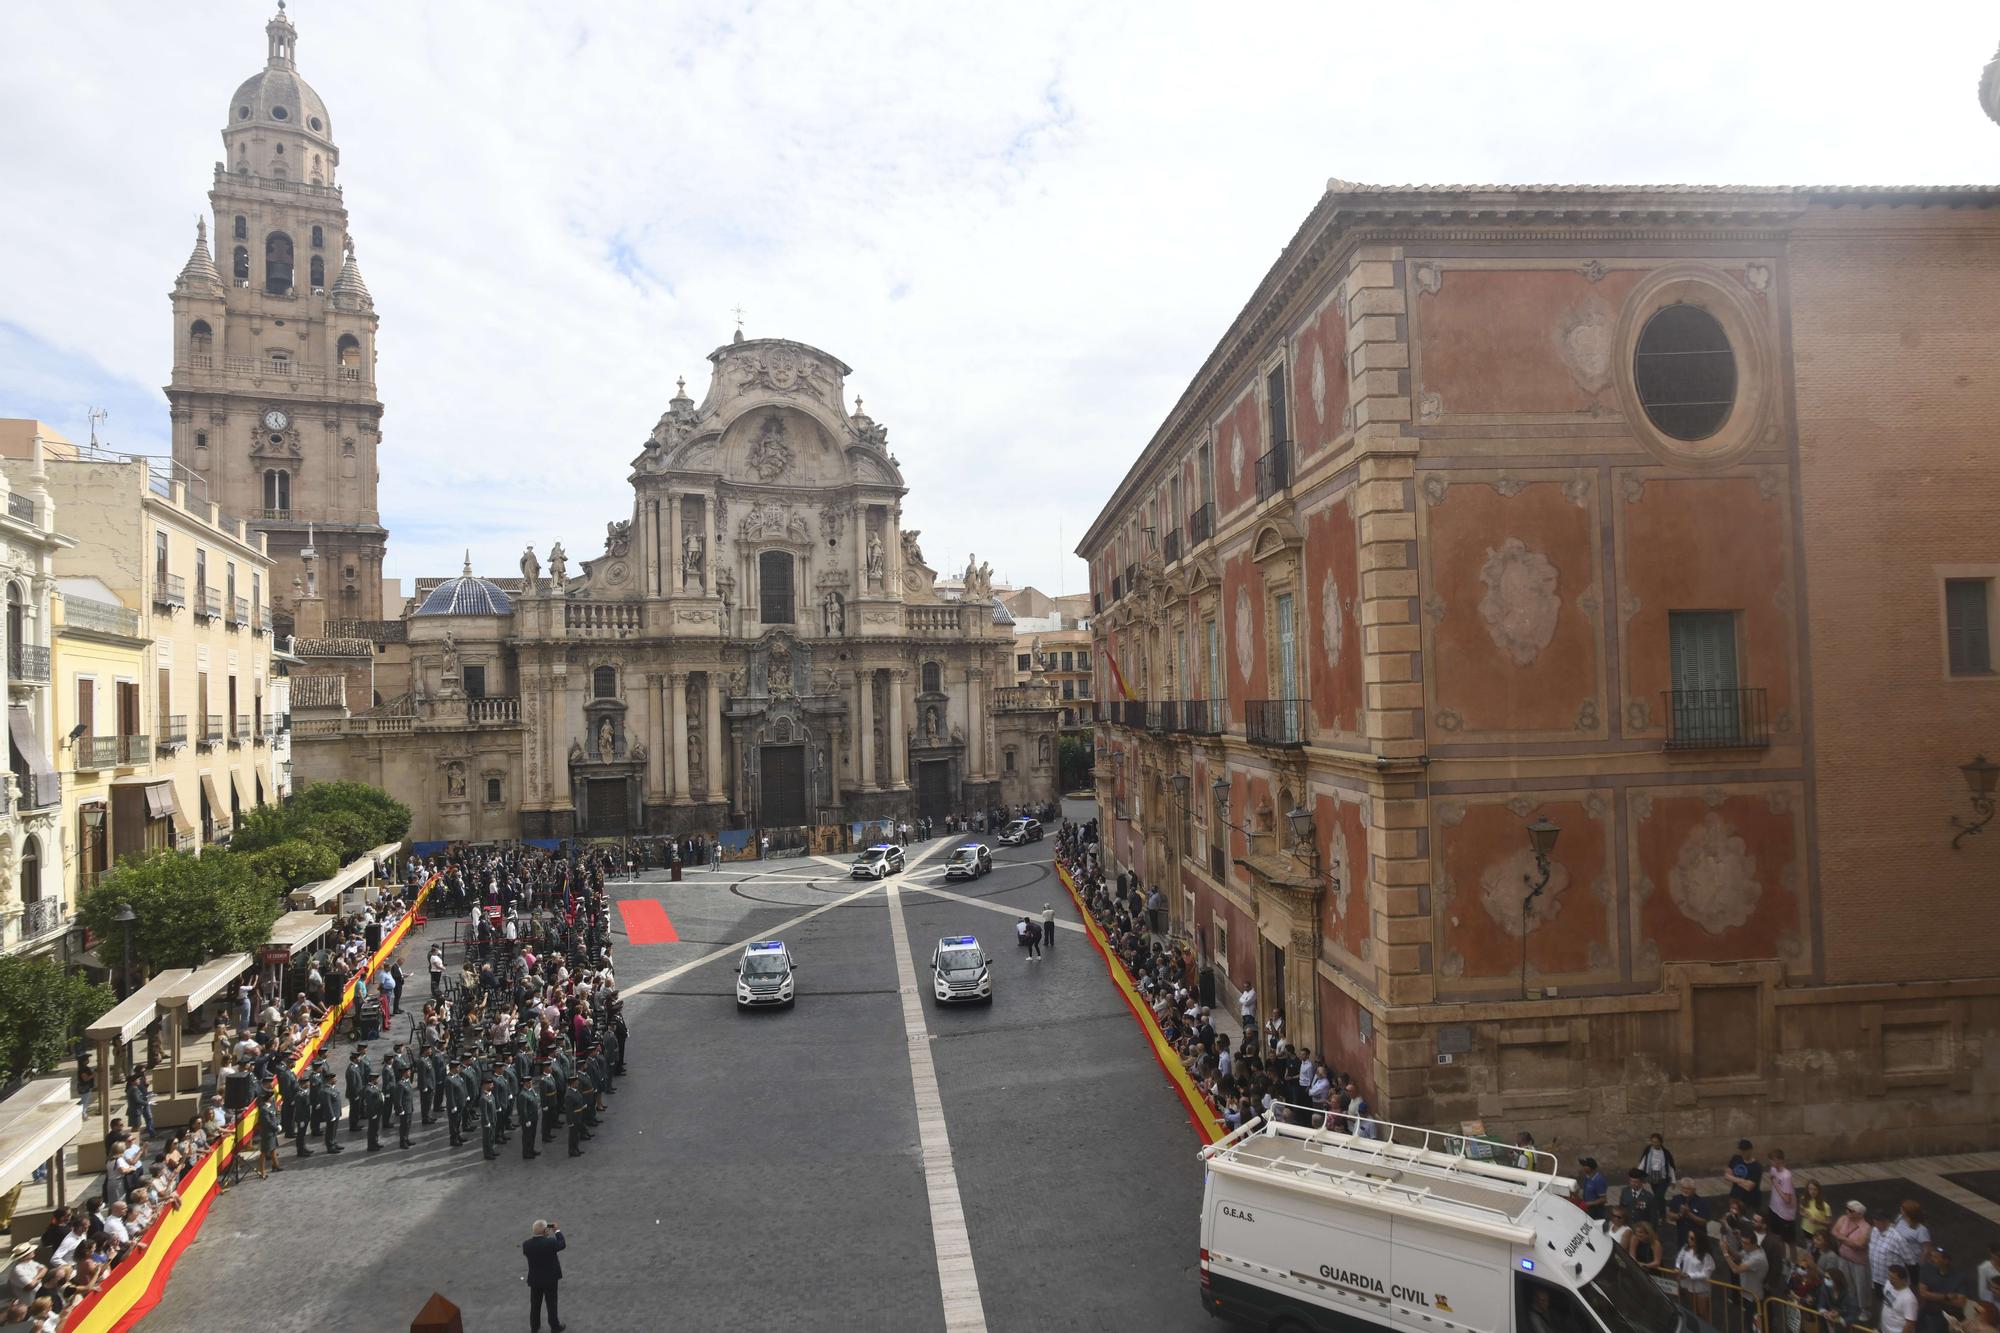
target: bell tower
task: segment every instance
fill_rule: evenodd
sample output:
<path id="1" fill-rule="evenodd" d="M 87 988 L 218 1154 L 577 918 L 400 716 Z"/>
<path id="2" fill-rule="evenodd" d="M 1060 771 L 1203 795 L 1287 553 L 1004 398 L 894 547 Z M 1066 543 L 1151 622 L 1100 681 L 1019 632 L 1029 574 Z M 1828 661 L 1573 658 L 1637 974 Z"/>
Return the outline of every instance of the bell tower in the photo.
<path id="1" fill-rule="evenodd" d="M 267 64 L 232 95 L 221 134 L 226 155 L 215 167 L 209 198 L 214 221 L 198 220 L 195 247 L 172 289 L 174 370 L 165 391 L 171 404 L 173 456 L 192 493 L 267 534 L 276 566 L 271 583 L 272 610 L 280 621 L 295 614 L 288 591 L 304 569 L 301 554 L 312 526 L 322 573 L 319 590 L 328 620 L 382 618 L 381 577 L 386 536 L 377 509 L 377 458 L 383 409 L 375 390 L 377 314 L 358 267 L 337 173 L 339 157 L 325 103 L 296 71 L 297 32 L 280 4 L 267 26 Z"/>

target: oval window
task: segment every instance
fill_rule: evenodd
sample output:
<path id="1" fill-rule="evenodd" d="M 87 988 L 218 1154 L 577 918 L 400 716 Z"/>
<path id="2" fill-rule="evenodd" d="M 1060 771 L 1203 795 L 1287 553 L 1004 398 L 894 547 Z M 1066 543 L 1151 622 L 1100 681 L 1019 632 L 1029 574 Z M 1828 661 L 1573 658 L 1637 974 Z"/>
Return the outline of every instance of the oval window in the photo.
<path id="1" fill-rule="evenodd" d="M 247 105 L 243 105 L 238 108 L 238 116 L 239 120 L 247 120 L 251 114 L 251 108 Z"/>
<path id="2" fill-rule="evenodd" d="M 1735 356 L 1721 323 L 1702 307 L 1684 303 L 1667 306 L 1650 317 L 1641 333 L 1634 356 L 1634 381 L 1637 395 L 1652 424 L 1664 434 L 1681 441 L 1698 441 L 1714 435 L 1727 421 L 1736 401 L 1737 375 Z"/>
<path id="3" fill-rule="evenodd" d="M 274 106 L 271 110 L 271 115 L 273 119 L 282 121 L 287 119 L 289 114 L 287 109 L 282 106 Z"/>
<path id="4" fill-rule="evenodd" d="M 322 129 L 322 125 L 321 120 L 317 117 L 311 117 L 309 120 L 309 127 L 314 131 L 318 131 Z"/>

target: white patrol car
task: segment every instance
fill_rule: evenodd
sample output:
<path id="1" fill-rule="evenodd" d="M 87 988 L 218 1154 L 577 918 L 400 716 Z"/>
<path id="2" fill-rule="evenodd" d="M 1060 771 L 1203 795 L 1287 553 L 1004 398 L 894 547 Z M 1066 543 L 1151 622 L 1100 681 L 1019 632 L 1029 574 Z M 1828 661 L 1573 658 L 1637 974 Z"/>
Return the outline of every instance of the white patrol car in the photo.
<path id="1" fill-rule="evenodd" d="M 905 859 L 901 846 L 889 844 L 879 844 L 870 847 L 860 854 L 852 864 L 850 878 L 856 879 L 869 878 L 880 880 L 889 874 L 903 871 Z"/>
<path id="2" fill-rule="evenodd" d="M 974 935 L 941 938 L 936 946 L 931 963 L 935 999 L 939 1004 L 975 1001 L 992 1002 L 990 960 Z"/>
<path id="3" fill-rule="evenodd" d="M 1020 846 L 1029 842 L 1040 841 L 1043 835 L 1042 825 L 1035 819 L 1023 817 L 1012 821 L 1002 829 L 997 838 L 1002 844 Z"/>
<path id="4" fill-rule="evenodd" d="M 795 1001 L 794 962 L 782 941 L 751 942 L 746 948 L 737 966 L 736 1001 L 739 1011 L 755 1007 L 776 1006 L 791 1008 Z"/>
<path id="5" fill-rule="evenodd" d="M 946 863 L 945 876 L 947 880 L 966 878 L 976 879 L 990 872 L 992 868 L 992 853 L 983 843 L 968 843 L 953 850 Z"/>

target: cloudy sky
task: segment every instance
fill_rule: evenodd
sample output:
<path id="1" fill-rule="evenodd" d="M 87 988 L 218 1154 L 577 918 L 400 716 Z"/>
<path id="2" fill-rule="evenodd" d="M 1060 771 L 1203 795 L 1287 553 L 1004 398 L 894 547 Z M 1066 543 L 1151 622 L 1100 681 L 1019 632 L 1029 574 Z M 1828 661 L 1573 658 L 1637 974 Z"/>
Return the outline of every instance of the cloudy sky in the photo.
<path id="1" fill-rule="evenodd" d="M 455 571 L 464 546 L 487 572 L 511 572 L 524 542 L 594 552 L 606 521 L 629 513 L 626 467 L 684 373 L 697 397 L 740 304 L 748 334 L 802 339 L 844 359 L 908 476 L 907 516 L 933 564 L 956 569 L 973 550 L 1007 580 L 1078 592 L 1087 580 L 1074 543 L 1331 176 L 1374 182 L 1955 182 L 2000 180 L 2000 131 L 1976 107 L 1976 78 L 2000 37 L 1991 3 L 1906 3 L 1895 20 L 1827 4 L 1681 3 L 1636 19 L 1610 5 L 1013 3 L 513 3 L 297 0 L 300 69 L 330 107 L 359 257 L 381 315 L 382 497 L 392 576 Z M 264 63 L 266 0 L 163 6 L 75 0 L 4 6 L 0 48 L 0 416 L 39 416 L 82 440 L 90 405 L 110 410 L 105 437 L 127 451 L 165 452 L 170 290 L 201 212 L 230 92 Z"/>

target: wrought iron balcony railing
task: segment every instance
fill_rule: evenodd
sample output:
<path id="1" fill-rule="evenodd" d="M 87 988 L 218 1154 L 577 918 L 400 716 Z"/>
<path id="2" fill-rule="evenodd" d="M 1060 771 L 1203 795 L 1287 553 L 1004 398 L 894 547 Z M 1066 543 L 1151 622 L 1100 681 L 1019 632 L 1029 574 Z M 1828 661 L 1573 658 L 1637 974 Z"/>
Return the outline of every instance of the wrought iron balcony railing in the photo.
<path id="1" fill-rule="evenodd" d="M 1298 699 L 1246 700 L 1245 711 L 1246 739 L 1253 744 L 1277 747 L 1298 747 L 1304 744 L 1304 701 Z"/>
<path id="2" fill-rule="evenodd" d="M 119 738 L 114 735 L 101 736 L 82 736 L 76 742 L 77 768 L 81 770 L 97 770 L 116 766 L 119 758 Z"/>
<path id="3" fill-rule="evenodd" d="M 205 716 L 206 724 L 200 738 L 201 744 L 211 747 L 219 745 L 223 742 L 225 715 L 210 714 Z"/>
<path id="4" fill-rule="evenodd" d="M 1219 699 L 1195 699 L 1182 702 L 1179 706 L 1182 724 L 1181 729 L 1185 734 L 1203 736 L 1221 735 L 1227 728 L 1227 701 Z"/>
<path id="5" fill-rule="evenodd" d="M 1260 502 L 1269 498 L 1289 485 L 1290 478 L 1288 442 L 1278 440 L 1271 449 L 1257 460 L 1256 469 L 1257 495 Z"/>
<path id="6" fill-rule="evenodd" d="M 220 616 L 222 599 L 220 591 L 206 586 L 195 589 L 195 613 L 197 617 L 211 620 Z"/>
<path id="7" fill-rule="evenodd" d="M 171 611 L 186 606 L 186 581 L 184 577 L 156 570 L 152 597 L 154 606 Z"/>
<path id="8" fill-rule="evenodd" d="M 186 744 L 188 739 L 188 715 L 168 715 L 159 719 L 160 733 L 156 739 L 157 748 L 162 752 L 170 751 L 174 747 Z"/>
<path id="9" fill-rule="evenodd" d="M 1771 730 L 1764 688 L 1663 691 L 1668 731 L 1665 749 L 1764 748 L 1771 744 Z"/>
<path id="10" fill-rule="evenodd" d="M 153 758 L 153 742 L 150 736 L 143 734 L 128 734 L 120 737 L 119 764 L 124 765 L 135 765 L 148 762 Z"/>
<path id="11" fill-rule="evenodd" d="M 1214 506 L 1212 502 L 1205 502 L 1189 514 L 1188 529 L 1190 547 L 1197 545 L 1213 536 Z"/>
<path id="12" fill-rule="evenodd" d="M 25 904 L 20 923 L 20 939 L 25 942 L 51 934 L 63 928 L 67 924 L 66 905 L 60 898 L 35 900 Z"/>
<path id="13" fill-rule="evenodd" d="M 1170 564 L 1179 560 L 1181 556 L 1181 530 L 1176 528 L 1169 531 L 1165 539 L 1164 548 L 1164 560 Z"/>
<path id="14" fill-rule="evenodd" d="M 47 684 L 50 678 L 50 650 L 43 646 L 17 643 L 9 646 L 8 660 L 10 678 L 14 683 L 27 684 Z"/>

